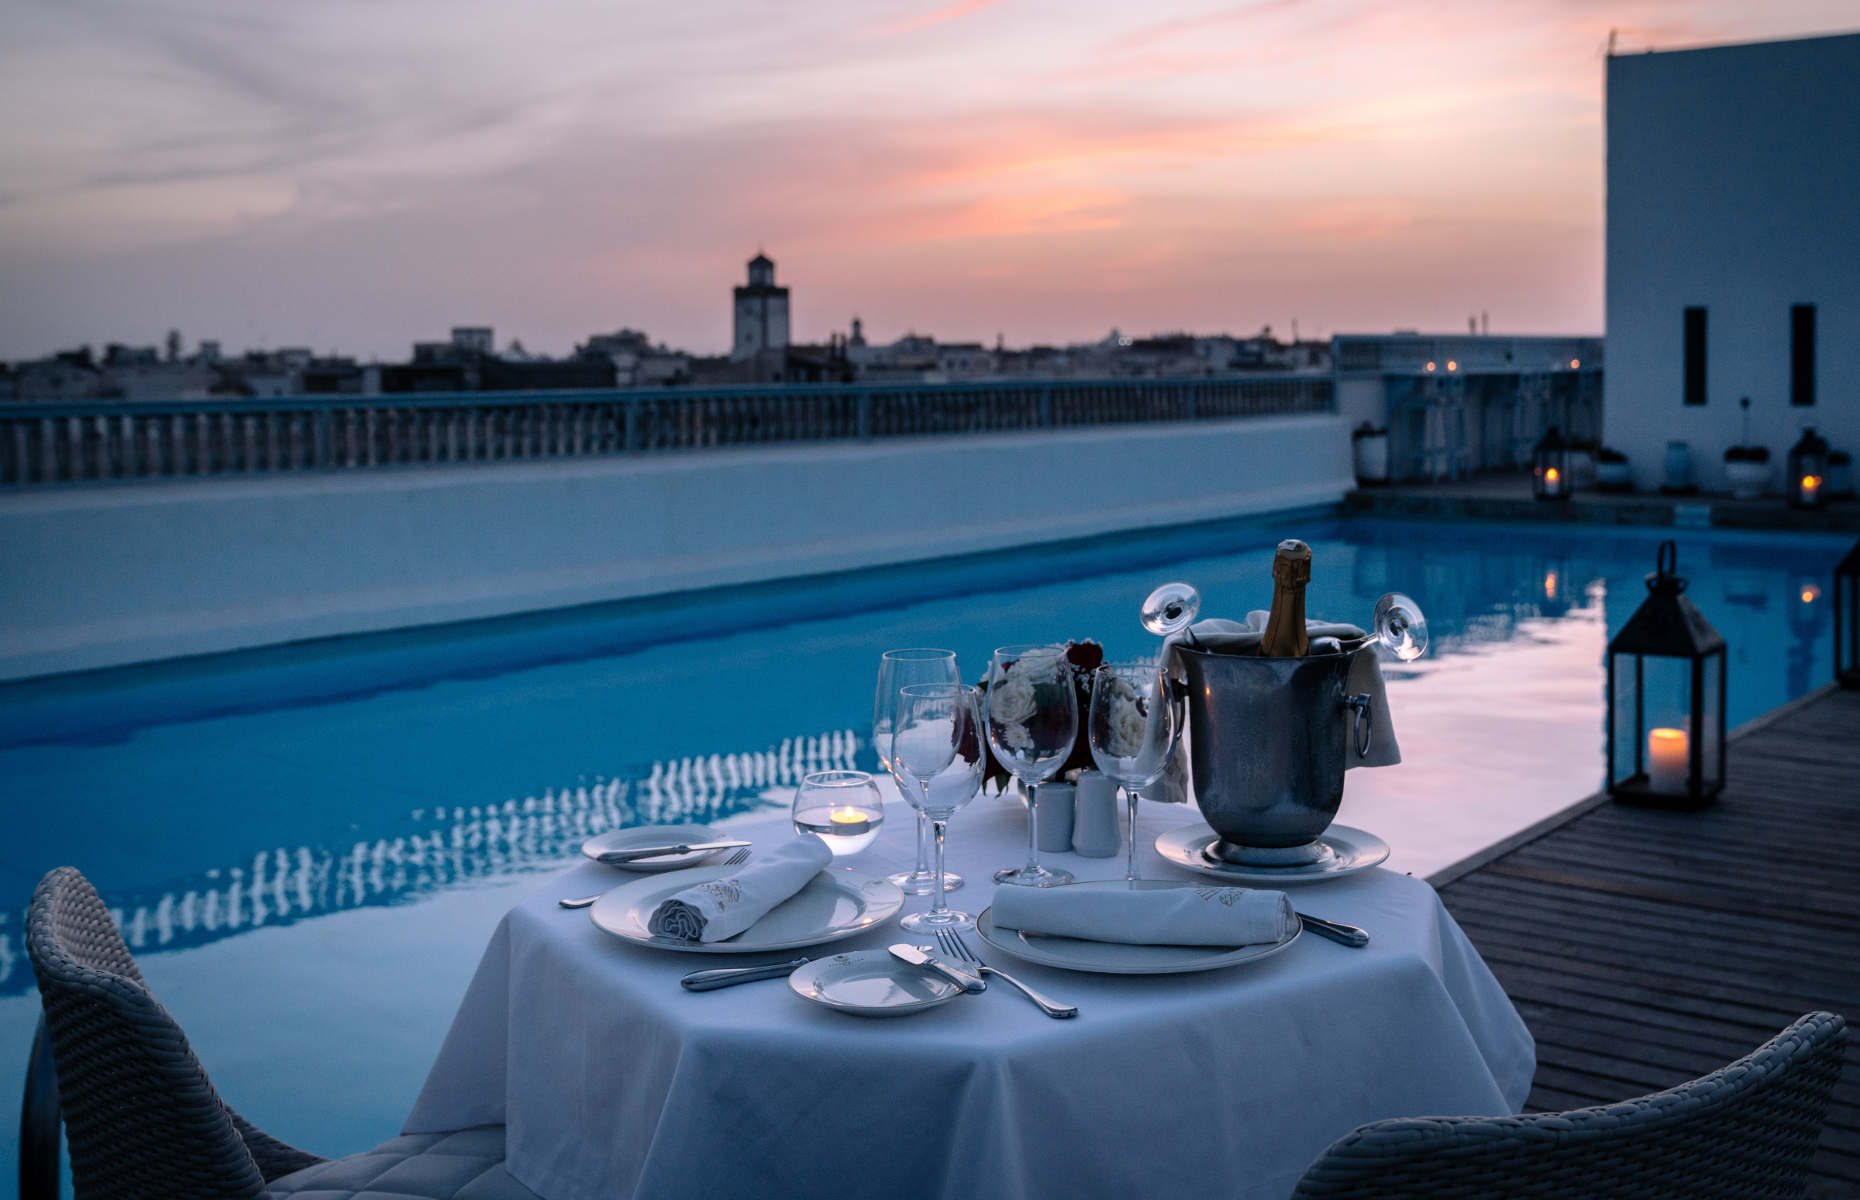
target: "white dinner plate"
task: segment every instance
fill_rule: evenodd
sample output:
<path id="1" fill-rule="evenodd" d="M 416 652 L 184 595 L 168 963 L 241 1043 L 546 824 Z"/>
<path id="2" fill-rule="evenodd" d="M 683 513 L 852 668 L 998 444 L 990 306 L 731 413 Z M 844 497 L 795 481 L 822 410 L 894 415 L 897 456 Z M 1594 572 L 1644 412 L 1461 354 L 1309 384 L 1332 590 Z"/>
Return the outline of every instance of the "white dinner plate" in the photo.
<path id="1" fill-rule="evenodd" d="M 596 860 L 601 854 L 647 846 L 699 843 L 726 840 L 728 836 L 701 824 L 641 826 L 609 831 L 595 836 L 582 843 L 581 854 Z M 656 873 L 693 867 L 724 851 L 709 851 L 658 857 L 626 863 L 607 864 L 623 870 L 647 873 Z"/>
<path id="2" fill-rule="evenodd" d="M 1011 955 L 1038 964 L 1070 970 L 1114 974 L 1163 974 L 1197 972 L 1239 965 L 1274 955 L 1292 944 L 1300 934 L 1297 926 L 1284 941 L 1232 947 L 1136 944 L 1098 941 L 1025 932 L 995 923 L 991 906 L 977 917 L 977 934 L 987 943 Z M 1079 883 L 1065 886 L 1101 889 L 1121 889 L 1130 886 L 1123 879 Z M 1138 881 L 1146 888 L 1195 887 L 1193 883 L 1170 881 Z"/>
<path id="3" fill-rule="evenodd" d="M 940 1005 L 961 994 L 962 989 L 938 973 L 901 962 L 884 950 L 863 950 L 832 955 L 809 962 L 788 975 L 789 988 L 803 998 L 836 1010 L 867 1017 L 885 1017 L 909 1014 Z"/>
<path id="4" fill-rule="evenodd" d="M 1320 882 L 1346 876 L 1374 867 L 1389 858 L 1390 847 L 1374 834 L 1333 823 L 1316 840 L 1330 852 L 1316 863 L 1282 867 L 1231 864 L 1208 857 L 1207 850 L 1219 838 L 1208 824 L 1199 822 L 1159 834 L 1154 846 L 1166 860 L 1202 874 L 1233 881 L 1279 886 Z"/>
<path id="5" fill-rule="evenodd" d="M 602 930 L 635 944 L 682 952 L 718 954 L 748 953 L 810 947 L 854 936 L 893 919 L 904 905 L 903 891 L 886 879 L 852 867 L 825 867 L 795 895 L 770 911 L 748 929 L 717 942 L 690 942 L 653 935 L 646 924 L 661 901 L 690 886 L 727 876 L 740 868 L 708 865 L 672 874 L 659 874 L 626 883 L 607 892 L 589 908 L 592 921 Z"/>

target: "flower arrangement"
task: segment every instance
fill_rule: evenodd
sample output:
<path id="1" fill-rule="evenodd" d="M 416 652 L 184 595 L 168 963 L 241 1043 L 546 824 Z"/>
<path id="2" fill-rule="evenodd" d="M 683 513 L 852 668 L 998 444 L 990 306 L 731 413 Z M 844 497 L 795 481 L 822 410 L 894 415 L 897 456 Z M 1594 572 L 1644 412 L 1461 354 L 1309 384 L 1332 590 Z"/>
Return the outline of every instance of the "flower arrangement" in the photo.
<path id="1" fill-rule="evenodd" d="M 1005 718 L 1006 736 L 1026 739 L 1030 747 L 1036 745 L 1048 749 L 1059 749 L 1067 732 L 1062 728 L 1044 726 L 1039 722 L 1026 723 L 1042 707 L 1040 689 L 1071 686 L 1076 696 L 1078 718 L 1069 753 L 1054 778 L 1061 779 L 1093 766 L 1088 729 L 1093 673 L 1105 658 L 1101 643 L 1088 639 L 1056 643 L 1054 648 L 1064 648 L 1063 665 L 1049 678 L 1018 674 L 1011 669 L 995 689 L 986 681 L 981 686 L 990 715 Z M 996 794 L 1004 793 L 1012 776 L 994 755 L 992 748 L 984 738 L 982 749 L 985 755 L 984 790 L 992 783 Z M 1045 706 L 1047 712 L 1056 712 L 1050 705 Z"/>

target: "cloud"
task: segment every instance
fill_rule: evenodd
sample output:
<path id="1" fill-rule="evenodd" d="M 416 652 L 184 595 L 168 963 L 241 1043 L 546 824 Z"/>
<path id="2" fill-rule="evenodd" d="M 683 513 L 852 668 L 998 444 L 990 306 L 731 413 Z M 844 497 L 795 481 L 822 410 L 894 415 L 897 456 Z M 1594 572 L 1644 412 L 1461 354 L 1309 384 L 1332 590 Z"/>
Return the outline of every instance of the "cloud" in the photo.
<path id="1" fill-rule="evenodd" d="M 956 2 L 925 12 L 902 18 L 874 28 L 870 32 L 870 36 L 889 37 L 933 27 L 961 19 L 996 4 L 998 0 L 956 0 Z"/>

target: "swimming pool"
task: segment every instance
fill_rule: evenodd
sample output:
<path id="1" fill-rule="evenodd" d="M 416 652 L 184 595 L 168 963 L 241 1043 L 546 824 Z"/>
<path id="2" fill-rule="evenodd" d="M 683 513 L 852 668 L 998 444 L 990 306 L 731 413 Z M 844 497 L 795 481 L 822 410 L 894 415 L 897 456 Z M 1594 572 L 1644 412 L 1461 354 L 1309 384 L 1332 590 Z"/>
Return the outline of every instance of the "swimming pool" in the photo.
<path id="1" fill-rule="evenodd" d="M 813 765 L 871 764 L 866 736 L 877 655 L 893 645 L 949 645 L 973 679 L 997 643 L 1097 636 L 1113 657 L 1150 653 L 1155 641 L 1136 622 L 1137 603 L 1157 581 L 1183 577 L 1203 591 L 1205 615 L 1239 615 L 1269 600 L 1272 545 L 1289 531 L 1308 538 L 1316 554 L 1308 611 L 1362 622 L 1381 591 L 1408 590 L 1426 607 L 1435 643 L 1429 657 L 1390 674 L 1403 766 L 1352 773 L 1342 819 L 1389 839 L 1396 868 L 1425 874 L 1594 790 L 1602 774 L 1602 647 L 1639 603 L 1660 537 L 1678 532 L 1681 573 L 1729 645 L 1729 721 L 1743 722 L 1828 679 L 1831 653 L 1826 583 L 1847 539 L 1796 535 L 1362 521 L 1306 516 L 1220 525 L 430 631 L 357 638 L 0 689 L 0 789 L 11 834 L 0 847 L 0 1053 L 23 1062 L 37 1008 L 20 936 L 21 908 L 39 874 L 63 862 L 81 867 L 118 910 L 150 983 L 182 1022 L 224 1094 L 263 1127 L 326 1155 L 362 1150 L 393 1133 L 410 1105 L 492 926 L 515 898 L 594 830 L 641 820 L 715 817 L 769 802 Z M 13 1188 L 15 1144 L 0 1139 L 0 1190 Z"/>

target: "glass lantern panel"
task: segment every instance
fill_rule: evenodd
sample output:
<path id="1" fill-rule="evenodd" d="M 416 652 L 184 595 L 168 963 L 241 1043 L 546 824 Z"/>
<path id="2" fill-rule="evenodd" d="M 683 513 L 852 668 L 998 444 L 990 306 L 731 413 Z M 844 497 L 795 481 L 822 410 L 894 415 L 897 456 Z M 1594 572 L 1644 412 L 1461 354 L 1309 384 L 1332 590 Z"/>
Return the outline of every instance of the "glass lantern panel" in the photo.
<path id="1" fill-rule="evenodd" d="M 1700 784 L 1702 792 L 1711 793 L 1722 784 L 1721 758 L 1723 751 L 1722 741 L 1725 716 L 1723 711 L 1725 656 L 1722 652 L 1706 656 L 1702 663 L 1702 687 L 1700 692 L 1701 738 Z"/>
<path id="2" fill-rule="evenodd" d="M 1692 659 L 1648 656 L 1642 659 L 1642 698 L 1644 718 L 1643 738 L 1655 728 L 1690 730 L 1692 703 Z"/>
<path id="3" fill-rule="evenodd" d="M 1635 665 L 1640 660 L 1633 654 L 1614 655 L 1610 687 L 1612 726 L 1608 731 L 1613 753 L 1613 777 L 1607 782 L 1611 785 L 1626 780 L 1645 768 L 1644 734 L 1637 732 L 1635 721 L 1635 707 L 1637 694 Z"/>

